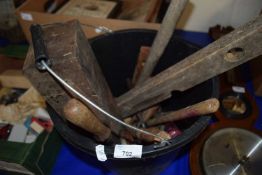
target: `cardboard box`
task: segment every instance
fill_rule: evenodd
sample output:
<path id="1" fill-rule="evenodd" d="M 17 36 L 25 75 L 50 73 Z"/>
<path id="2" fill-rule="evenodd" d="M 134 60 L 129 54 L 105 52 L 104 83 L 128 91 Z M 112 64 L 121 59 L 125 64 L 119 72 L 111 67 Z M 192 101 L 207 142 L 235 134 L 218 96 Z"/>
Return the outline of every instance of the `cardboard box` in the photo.
<path id="1" fill-rule="evenodd" d="M 44 12 L 44 6 L 47 1 L 47 0 L 28 0 L 20 6 L 16 11 L 17 16 L 19 21 L 28 41 L 31 42 L 30 25 L 34 23 L 42 24 L 46 24 L 63 22 L 68 21 L 74 19 L 78 19 L 83 26 L 84 31 L 87 37 L 90 38 L 94 37 L 101 34 L 101 33 L 96 32 L 95 27 L 103 26 L 108 28 L 112 30 L 113 31 L 125 29 L 132 29 L 136 28 L 149 29 L 159 29 L 160 24 L 150 23 L 134 22 L 121 20 L 107 19 L 98 18 L 92 17 L 77 17 L 69 16 L 54 14 L 49 14 Z"/>
<path id="2" fill-rule="evenodd" d="M 23 75 L 22 70 L 14 69 L 10 69 L 0 74 L 0 83 L 2 87 L 17 88 L 28 89 L 32 86 L 29 80 Z"/>
<path id="3" fill-rule="evenodd" d="M 72 0 L 67 3 L 55 13 L 58 14 L 73 16 L 82 17 L 80 16 L 90 17 L 90 16 L 94 17 L 105 18 L 109 18 L 113 13 L 114 15 L 117 8 L 117 2 L 112 1 L 96 0 Z"/>

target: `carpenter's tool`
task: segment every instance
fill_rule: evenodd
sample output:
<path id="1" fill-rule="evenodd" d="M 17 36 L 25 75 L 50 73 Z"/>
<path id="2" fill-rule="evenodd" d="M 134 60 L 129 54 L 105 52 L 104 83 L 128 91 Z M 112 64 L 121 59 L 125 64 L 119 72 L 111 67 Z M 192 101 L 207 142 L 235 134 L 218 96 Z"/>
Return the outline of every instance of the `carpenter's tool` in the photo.
<path id="1" fill-rule="evenodd" d="M 46 48 L 42 35 L 42 30 L 40 25 L 38 24 L 33 24 L 30 28 L 30 30 L 32 34 L 32 38 L 34 50 L 35 59 L 36 67 L 40 70 L 45 70 L 45 68 L 43 64 L 40 62 L 44 61 L 48 66 L 51 66 L 51 63 L 47 53 Z"/>
<path id="2" fill-rule="evenodd" d="M 172 0 L 168 8 L 160 28 L 150 50 L 150 52 L 140 76 L 138 80 L 138 84 L 140 84 L 146 80 L 150 77 L 155 67 L 163 53 L 175 29 L 176 24 L 182 12 L 186 5 L 188 0 Z"/>
<path id="3" fill-rule="evenodd" d="M 101 141 L 105 141 L 109 139 L 111 135 L 111 130 L 107 127 L 100 121 L 97 118 L 93 113 L 93 112 L 88 109 L 85 105 L 78 100 L 76 99 L 72 99 L 68 101 L 64 107 L 64 117 L 69 121 L 87 131 L 95 135 L 96 140 Z"/>
<path id="4" fill-rule="evenodd" d="M 139 51 L 139 55 L 138 53 L 135 69 L 133 75 L 131 84 L 133 88 L 137 83 L 137 81 L 138 81 L 143 70 L 144 66 L 149 54 L 150 48 L 151 47 L 145 46 L 141 46 Z"/>
<path id="5" fill-rule="evenodd" d="M 155 67 L 163 53 L 174 31 L 177 22 L 182 12 L 186 5 L 188 0 L 172 0 L 169 6 L 162 23 L 160 28 L 153 43 L 152 47 L 149 51 L 149 47 L 141 47 L 138 59 L 137 64 L 133 78 L 132 84 L 135 85 L 140 84 L 146 80 L 150 77 Z M 159 108 L 157 106 L 153 106 L 140 113 L 137 115 L 139 119 L 138 126 L 139 127 L 144 127 L 145 125 L 144 123 L 151 117 L 153 116 L 153 112 L 156 112 L 155 108 Z M 166 94 L 162 94 L 163 97 L 160 97 L 161 99 L 171 95 L 168 92 L 166 96 Z M 143 115 L 148 115 L 146 116 Z"/>
<path id="6" fill-rule="evenodd" d="M 137 124 L 138 127 L 146 128 L 144 127 L 146 126 L 145 123 L 146 122 L 159 110 L 160 106 L 156 105 L 157 106 L 153 106 L 148 109 L 147 108 L 144 112 L 143 110 L 142 112 L 137 114 L 138 116 L 139 122 Z"/>
<path id="7" fill-rule="evenodd" d="M 186 5 L 188 0 L 172 0 L 169 6 L 162 23 L 160 28 L 152 45 L 152 47 L 149 51 L 149 48 L 141 47 L 137 65 L 135 71 L 132 82 L 134 86 L 135 85 L 140 84 L 146 80 L 150 77 L 155 67 L 163 53 L 175 29 L 176 24 L 178 20 L 182 13 L 182 12 Z M 144 124 L 149 118 L 153 116 L 153 113 L 157 111 L 155 109 L 159 107 L 157 106 L 153 106 L 142 112 L 144 113 L 140 114 L 138 114 L 139 120 L 138 126 L 141 127 L 145 126 Z M 171 95 L 168 92 L 167 95 L 165 94 L 160 98 L 164 98 Z"/>
<path id="8" fill-rule="evenodd" d="M 213 98 L 204 101 L 182 109 L 176 111 L 170 112 L 160 117 L 156 118 L 154 118 L 146 122 L 147 127 L 148 126 L 151 126 L 168 122 L 170 122 L 196 116 L 204 115 L 216 112 L 218 110 L 219 106 L 219 102 L 217 99 Z"/>
<path id="9" fill-rule="evenodd" d="M 122 125 L 131 130 L 136 132 L 140 132 L 144 134 L 152 136 L 159 139 L 162 142 L 166 142 L 168 141 L 164 138 L 160 136 L 155 134 L 138 128 L 131 125 L 127 124 L 121 120 L 112 115 L 97 105 L 89 99 L 82 95 L 82 94 L 72 87 L 58 75 L 49 67 L 50 63 L 47 52 L 46 51 L 46 47 L 44 41 L 42 37 L 42 29 L 40 25 L 32 25 L 30 29 L 31 30 L 32 38 L 33 43 L 36 62 L 36 67 L 40 70 L 46 70 L 57 80 L 68 90 L 79 98 L 83 102 L 91 106 L 102 113 L 109 118 L 114 121 L 121 125 Z"/>
<path id="10" fill-rule="evenodd" d="M 262 32 L 261 34 L 262 26 L 262 16 L 260 16 L 217 40 L 206 47 L 191 55 L 176 64 L 161 72 L 155 76 L 139 84 L 129 91 L 117 98 L 117 105 L 122 109 L 121 113 L 124 118 L 129 116 L 137 112 L 147 108 L 164 100 L 163 94 L 167 94 L 173 91 L 184 91 L 201 83 L 209 79 L 233 68 L 259 56 L 262 55 Z M 165 99 L 169 97 L 166 95 Z"/>
<path id="11" fill-rule="evenodd" d="M 132 79 L 132 86 L 135 86 L 140 77 L 142 70 L 143 72 L 144 65 L 148 57 L 150 49 L 150 47 L 145 46 L 141 46 L 140 49 L 137 59 L 137 61 L 134 73 Z M 137 117 L 139 121 L 138 120 L 137 126 L 140 128 L 145 128 L 145 122 L 148 120 L 159 110 L 160 106 L 156 105 L 149 108 L 136 114 L 131 120 L 134 120 L 134 117 Z"/>

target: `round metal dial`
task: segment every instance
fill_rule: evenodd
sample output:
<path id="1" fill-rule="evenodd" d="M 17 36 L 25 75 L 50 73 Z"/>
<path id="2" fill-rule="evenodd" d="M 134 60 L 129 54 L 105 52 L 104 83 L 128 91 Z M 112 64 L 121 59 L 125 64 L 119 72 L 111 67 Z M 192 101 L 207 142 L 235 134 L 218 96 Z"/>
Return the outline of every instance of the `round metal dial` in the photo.
<path id="1" fill-rule="evenodd" d="M 202 166 L 205 174 L 210 175 L 262 175 L 262 141 L 261 137 L 247 130 L 238 128 L 224 128 L 226 129 L 221 129 L 212 134 L 206 141 L 203 148 L 202 153 Z"/>

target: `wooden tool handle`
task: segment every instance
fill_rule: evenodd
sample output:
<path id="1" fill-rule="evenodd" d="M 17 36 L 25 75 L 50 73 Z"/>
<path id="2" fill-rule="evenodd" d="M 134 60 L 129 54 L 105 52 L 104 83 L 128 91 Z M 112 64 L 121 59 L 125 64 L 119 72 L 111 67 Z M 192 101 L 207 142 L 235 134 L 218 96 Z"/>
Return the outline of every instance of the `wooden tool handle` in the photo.
<path id="1" fill-rule="evenodd" d="M 183 10 L 187 4 L 188 0 L 172 0 L 169 6 L 165 15 L 161 26 L 152 45 L 152 49 L 150 51 L 149 56 L 146 61 L 144 67 L 138 80 L 137 83 L 140 84 L 146 80 L 150 77 L 155 67 L 163 53 L 170 40 L 175 29 L 176 24 L 178 20 L 181 15 Z"/>
<path id="2" fill-rule="evenodd" d="M 91 111 L 82 103 L 76 99 L 70 99 L 66 104 L 63 109 L 64 115 L 65 118 L 77 126 L 78 126 L 87 131 L 95 135 L 95 138 L 99 141 L 104 141 L 108 139 L 111 135 L 111 130 L 107 127 L 94 115 L 92 111 Z"/>
<path id="3" fill-rule="evenodd" d="M 139 79 L 144 67 L 145 63 L 147 60 L 149 54 L 150 48 L 151 47 L 145 46 L 141 46 L 140 49 L 137 59 L 137 63 L 135 69 L 132 79 L 132 86 L 134 87 L 137 83 L 137 82 Z"/>
<path id="4" fill-rule="evenodd" d="M 160 106 L 156 105 L 157 106 L 153 106 L 146 110 L 142 112 L 142 121 L 145 122 L 147 121 L 159 110 Z"/>
<path id="5" fill-rule="evenodd" d="M 137 83 L 138 79 L 139 79 L 144 67 L 145 62 L 146 62 L 149 55 L 150 47 L 145 46 L 141 46 L 140 49 L 139 56 L 138 54 L 137 62 L 134 73 L 132 81 L 132 85 L 135 86 Z M 158 104 L 157 106 L 153 106 L 141 112 L 140 119 L 141 122 L 144 122 L 148 120 L 156 113 L 159 108 Z"/>
<path id="6" fill-rule="evenodd" d="M 153 133 L 160 136 L 161 137 L 167 140 L 171 139 L 170 135 L 167 132 L 163 131 L 162 131 L 156 127 L 153 127 L 149 128 L 143 129 L 149 132 Z M 136 134 L 136 138 L 143 141 L 148 142 L 152 142 L 156 141 L 158 142 L 162 141 L 160 139 L 153 136 L 137 132 Z"/>
<path id="7" fill-rule="evenodd" d="M 133 76 L 132 81 L 132 86 L 134 87 L 136 84 L 142 72 L 144 67 L 144 63 L 145 63 L 148 57 L 150 49 L 150 47 L 146 46 L 141 46 L 140 49 L 140 51 L 138 55 L 137 62 Z M 140 122 L 144 122 L 143 123 L 148 120 L 156 113 L 159 108 L 159 106 L 153 106 L 141 112 L 137 115 L 135 116 L 134 116 L 128 120 L 125 120 L 130 123 L 131 123 L 135 121 L 138 115 Z"/>
<path id="8" fill-rule="evenodd" d="M 161 117 L 152 119 L 147 122 L 147 125 L 150 126 L 173 121 L 180 120 L 191 117 L 209 114 L 217 111 L 219 107 L 219 102 L 216 98 L 212 98 L 196 104 L 176 111 L 170 112 L 165 115 Z"/>

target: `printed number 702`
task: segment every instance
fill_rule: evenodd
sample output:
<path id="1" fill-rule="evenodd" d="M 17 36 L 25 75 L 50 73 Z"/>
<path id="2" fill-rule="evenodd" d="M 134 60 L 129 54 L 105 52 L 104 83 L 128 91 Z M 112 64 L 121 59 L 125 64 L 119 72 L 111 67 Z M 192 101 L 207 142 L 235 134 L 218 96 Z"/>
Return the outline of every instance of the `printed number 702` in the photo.
<path id="1" fill-rule="evenodd" d="M 132 152 L 124 151 L 122 151 L 123 155 L 123 156 L 130 157 L 132 156 Z"/>

